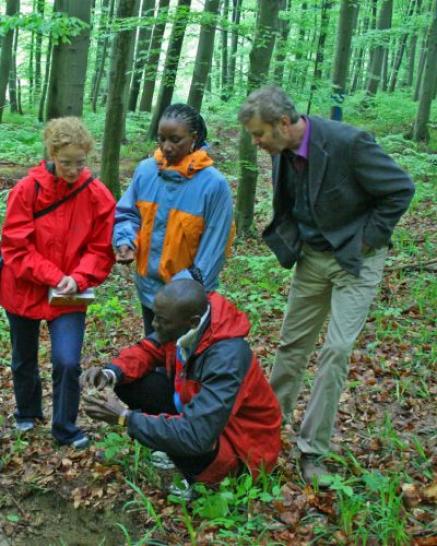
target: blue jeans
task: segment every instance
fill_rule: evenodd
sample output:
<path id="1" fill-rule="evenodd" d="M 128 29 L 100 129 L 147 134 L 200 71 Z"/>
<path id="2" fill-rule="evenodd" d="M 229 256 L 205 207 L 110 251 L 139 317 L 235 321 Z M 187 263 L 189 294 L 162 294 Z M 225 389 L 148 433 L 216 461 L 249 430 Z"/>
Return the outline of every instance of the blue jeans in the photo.
<path id="1" fill-rule="evenodd" d="M 53 383 L 53 408 L 52 431 L 53 437 L 62 444 L 68 444 L 81 437 L 83 433 L 75 424 L 78 412 L 80 394 L 79 377 L 81 372 L 80 359 L 85 327 L 85 312 L 65 314 L 48 322 L 51 344 L 52 377 Z M 38 355 L 40 320 L 31 319 L 7 313 L 10 326 L 10 333 L 12 348 L 12 369 L 14 389 L 17 408 L 15 416 L 18 421 L 42 418 L 42 394 L 41 383 L 38 366 Z"/>

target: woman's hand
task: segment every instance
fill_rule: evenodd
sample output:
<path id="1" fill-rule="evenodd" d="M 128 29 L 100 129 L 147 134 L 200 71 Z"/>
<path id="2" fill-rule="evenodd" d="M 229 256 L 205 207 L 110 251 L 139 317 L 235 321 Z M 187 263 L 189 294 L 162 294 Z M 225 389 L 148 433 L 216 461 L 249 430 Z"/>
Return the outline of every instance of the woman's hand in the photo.
<path id="1" fill-rule="evenodd" d="M 126 264 L 128 264 L 134 261 L 135 257 L 135 251 L 127 245 L 120 245 L 122 246 L 116 248 L 115 254 L 117 263 Z"/>
<path id="2" fill-rule="evenodd" d="M 65 295 L 78 293 L 77 292 L 77 284 L 73 277 L 69 276 L 64 276 L 61 280 L 56 287 L 57 290 L 59 294 L 65 294 Z"/>
<path id="3" fill-rule="evenodd" d="M 84 405 L 84 409 L 88 416 L 92 418 L 92 419 L 104 421 L 110 424 L 120 424 L 120 418 L 126 418 L 129 410 L 113 393 L 106 391 L 101 391 L 91 395 L 83 395 Z"/>

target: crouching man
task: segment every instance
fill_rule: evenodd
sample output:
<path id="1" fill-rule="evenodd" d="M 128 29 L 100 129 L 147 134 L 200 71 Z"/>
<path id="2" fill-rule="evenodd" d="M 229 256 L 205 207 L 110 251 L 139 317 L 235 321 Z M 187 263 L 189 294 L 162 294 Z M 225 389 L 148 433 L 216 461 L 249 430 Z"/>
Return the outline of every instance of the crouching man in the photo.
<path id="1" fill-rule="evenodd" d="M 271 470 L 277 459 L 280 449 L 281 412 L 277 400 L 245 338 L 251 328 L 247 317 L 225 298 L 217 293 L 207 294 L 200 284 L 192 280 L 179 280 L 166 285 L 155 297 L 153 325 L 155 332 L 139 343 L 123 350 L 113 362 L 103 368 L 92 368 L 83 373 L 82 386 L 101 389 L 113 384 L 116 397 L 106 391 L 95 396 L 85 395 L 85 410 L 90 417 L 110 423 L 126 425 L 130 436 L 153 450 L 166 453 L 190 484 L 199 481 L 210 484 L 216 483 L 229 474 L 236 474 L 246 465 L 255 477 L 261 468 Z"/>

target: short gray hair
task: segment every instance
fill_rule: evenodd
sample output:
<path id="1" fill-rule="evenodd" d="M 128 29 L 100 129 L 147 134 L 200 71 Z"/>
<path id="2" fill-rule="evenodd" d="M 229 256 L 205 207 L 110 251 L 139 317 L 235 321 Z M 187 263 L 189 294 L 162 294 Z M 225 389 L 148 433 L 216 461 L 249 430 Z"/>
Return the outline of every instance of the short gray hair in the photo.
<path id="1" fill-rule="evenodd" d="M 241 124 L 247 124 L 253 116 L 257 115 L 264 123 L 274 124 L 278 122 L 284 115 L 288 116 L 292 123 L 296 123 L 300 117 L 296 109 L 294 104 L 284 91 L 279 87 L 271 85 L 266 85 L 252 92 L 241 106 L 238 117 Z"/>

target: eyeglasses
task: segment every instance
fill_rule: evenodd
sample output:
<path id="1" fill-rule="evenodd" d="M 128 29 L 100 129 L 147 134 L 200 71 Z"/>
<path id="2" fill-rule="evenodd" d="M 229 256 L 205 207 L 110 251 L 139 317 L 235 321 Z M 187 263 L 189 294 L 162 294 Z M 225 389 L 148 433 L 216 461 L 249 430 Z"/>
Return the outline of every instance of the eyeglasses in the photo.
<path id="1" fill-rule="evenodd" d="M 69 168 L 74 167 L 78 169 L 82 169 L 84 168 L 86 164 L 86 160 L 84 159 L 76 161 L 57 159 L 58 163 L 64 168 L 68 169 Z"/>

